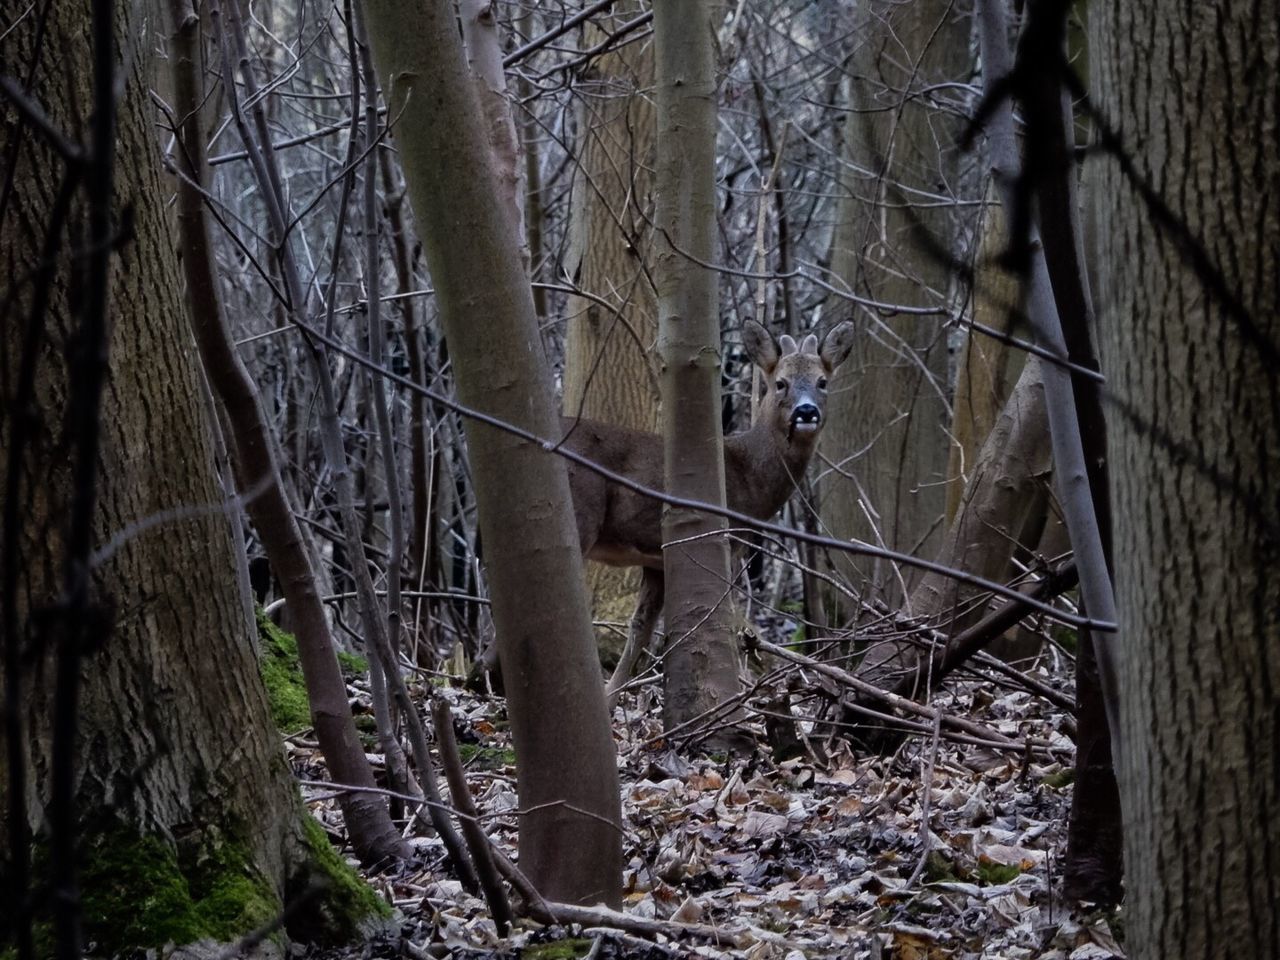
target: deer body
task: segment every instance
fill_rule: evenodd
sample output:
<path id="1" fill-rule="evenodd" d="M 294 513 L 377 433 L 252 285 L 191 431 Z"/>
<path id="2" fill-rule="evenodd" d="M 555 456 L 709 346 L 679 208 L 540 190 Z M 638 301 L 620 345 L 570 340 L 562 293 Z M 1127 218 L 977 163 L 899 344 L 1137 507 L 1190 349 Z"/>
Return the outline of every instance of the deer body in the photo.
<path id="1" fill-rule="evenodd" d="M 743 333 L 748 353 L 765 374 L 768 390 L 752 429 L 724 438 L 724 456 L 727 506 L 761 521 L 772 517 L 785 503 L 812 458 L 823 425 L 827 379 L 847 356 L 852 343 L 853 325 L 845 321 L 832 329 L 820 345 L 815 335 L 809 335 L 799 344 L 788 335 L 776 340 L 758 324 L 749 322 Z M 572 460 L 568 469 L 581 549 L 586 558 L 614 566 L 644 567 L 642 589 L 624 653 L 607 689 L 612 702 L 653 630 L 663 599 L 662 502 L 614 483 Z M 565 447 L 652 490 L 664 491 L 663 443 L 660 435 L 592 421 L 564 417 Z"/>
<path id="2" fill-rule="evenodd" d="M 586 558 L 609 565 L 662 568 L 661 502 L 611 482 L 580 464 L 569 462 L 569 473 L 582 550 Z M 724 442 L 727 507 L 761 520 L 771 518 L 785 503 L 806 468 L 816 446 L 816 433 L 784 444 L 763 418 L 751 430 L 727 437 Z M 568 437 L 563 446 L 652 490 L 664 490 L 662 438 L 657 435 L 588 420 L 575 421 L 566 417 L 562 421 Z"/>

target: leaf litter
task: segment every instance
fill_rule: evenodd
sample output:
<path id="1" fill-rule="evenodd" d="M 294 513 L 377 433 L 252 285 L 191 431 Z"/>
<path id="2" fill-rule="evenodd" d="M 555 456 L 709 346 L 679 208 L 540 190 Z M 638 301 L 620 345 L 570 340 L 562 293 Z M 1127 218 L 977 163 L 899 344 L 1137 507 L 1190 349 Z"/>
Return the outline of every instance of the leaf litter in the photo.
<path id="1" fill-rule="evenodd" d="M 983 680 L 949 682 L 930 703 L 946 713 L 983 723 L 1002 734 L 1051 747 L 1017 755 L 973 744 L 911 736 L 889 755 L 870 755 L 829 736 L 793 709 L 805 754 L 777 762 L 766 748 L 746 759 L 685 757 L 663 741 L 654 688 L 624 698 L 615 715 L 624 828 L 624 911 L 637 917 L 712 926 L 734 933 L 735 947 L 664 936 L 649 940 L 608 928 L 548 927 L 522 919 L 506 938 L 499 938 L 483 900 L 469 894 L 449 875 L 438 839 L 414 838 L 420 861 L 415 868 L 367 878 L 398 910 L 398 923 L 362 948 L 362 956 L 487 958 L 548 957 L 693 957 L 774 960 L 837 957 L 852 960 L 968 960 L 974 958 L 1101 960 L 1125 956 L 1111 928 L 1116 913 L 1084 912 L 1061 899 L 1061 869 L 1065 854 L 1072 748 L 1062 711 L 1023 691 L 992 693 Z M 431 695 L 448 698 L 468 763 L 468 784 L 492 842 L 516 861 L 516 778 L 503 700 L 475 695 L 459 686 L 430 686 Z M 1045 656 L 1031 670 L 1036 679 L 1070 695 L 1070 664 Z M 321 760 L 310 744 L 292 743 L 292 759 L 305 781 L 321 780 Z M 312 787 L 312 809 L 326 821 L 340 821 L 329 792 Z M 367 691 L 355 689 L 356 702 L 367 702 Z"/>

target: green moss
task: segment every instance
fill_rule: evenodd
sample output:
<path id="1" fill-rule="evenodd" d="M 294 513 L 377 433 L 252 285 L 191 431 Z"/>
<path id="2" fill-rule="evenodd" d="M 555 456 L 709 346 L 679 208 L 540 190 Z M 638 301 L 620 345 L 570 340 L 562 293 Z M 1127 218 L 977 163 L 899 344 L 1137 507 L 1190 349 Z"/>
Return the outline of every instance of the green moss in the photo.
<path id="1" fill-rule="evenodd" d="M 787 644 L 788 649 L 797 652 L 805 653 L 806 635 L 806 629 L 804 624 L 800 624 L 794 630 Z"/>
<path id="2" fill-rule="evenodd" d="M 282 905 L 271 884 L 256 869 L 242 844 L 219 841 L 181 855 L 168 841 L 153 835 L 139 835 L 118 826 L 90 841 L 84 850 L 80 876 L 84 934 L 94 953 L 111 955 L 127 948 L 161 947 L 167 944 L 188 944 L 207 939 L 228 943 L 279 915 Z"/>
<path id="3" fill-rule="evenodd" d="M 345 679 L 349 679 L 366 674 L 369 668 L 367 658 L 343 651 L 339 651 L 336 656 Z"/>
<path id="4" fill-rule="evenodd" d="M 590 939 L 572 938 L 549 943 L 526 946 L 520 953 L 523 960 L 576 960 L 585 956 L 590 950 L 594 942 Z"/>
<path id="5" fill-rule="evenodd" d="M 997 885 L 1010 882 L 1022 873 L 1021 867 L 1016 864 L 1005 865 L 983 857 L 979 857 L 975 873 L 980 883 L 990 885 Z"/>
<path id="6" fill-rule="evenodd" d="M 288 925 L 290 935 L 310 942 L 333 945 L 348 942 L 358 935 L 375 927 L 392 916 L 392 908 L 375 893 L 332 847 L 322 826 L 312 817 L 304 816 L 304 837 L 310 854 L 310 870 L 292 884 L 291 896 L 307 896 Z"/>
<path id="7" fill-rule="evenodd" d="M 1075 776 L 1075 770 L 1069 768 L 1055 772 L 1044 777 L 1041 782 L 1046 786 L 1056 790 L 1060 790 L 1074 782 Z"/>
<path id="8" fill-rule="evenodd" d="M 459 752 L 463 761 L 483 768 L 490 769 L 506 766 L 514 766 L 516 762 L 514 749 L 504 749 L 473 744 L 459 744 Z"/>
<path id="9" fill-rule="evenodd" d="M 942 850 L 934 849 L 929 852 L 926 858 L 925 875 L 928 882 L 958 882 L 967 879 L 964 870 L 960 867 Z"/>
<path id="10" fill-rule="evenodd" d="M 1078 650 L 1078 633 L 1074 628 L 1058 625 L 1051 628 L 1051 634 L 1056 641 L 1060 644 L 1062 648 L 1072 655 L 1076 654 Z"/>
<path id="11" fill-rule="evenodd" d="M 1110 931 L 1118 943 L 1123 947 L 1126 938 L 1125 915 L 1123 906 L 1116 906 L 1103 911 L 1103 915 L 1106 919 Z"/>
<path id="12" fill-rule="evenodd" d="M 290 734 L 306 728 L 311 724 L 309 701 L 299 661 L 296 639 L 273 623 L 260 609 L 258 615 L 260 645 L 259 670 L 267 691 L 273 720 L 280 732 Z"/>

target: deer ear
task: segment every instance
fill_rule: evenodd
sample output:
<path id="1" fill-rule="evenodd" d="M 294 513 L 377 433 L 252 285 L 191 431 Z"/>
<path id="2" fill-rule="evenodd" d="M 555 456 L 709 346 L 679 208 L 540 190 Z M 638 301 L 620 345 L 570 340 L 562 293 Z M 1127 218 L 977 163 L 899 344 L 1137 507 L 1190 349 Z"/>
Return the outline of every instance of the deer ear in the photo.
<path id="1" fill-rule="evenodd" d="M 743 338 L 746 351 L 753 363 L 769 375 L 775 369 L 780 358 L 779 347 L 771 334 L 761 324 L 749 319 L 743 327 Z"/>
<path id="2" fill-rule="evenodd" d="M 846 320 L 836 325 L 826 334 L 819 352 L 822 361 L 828 372 L 832 372 L 846 361 L 854 343 L 855 327 L 851 321 Z"/>

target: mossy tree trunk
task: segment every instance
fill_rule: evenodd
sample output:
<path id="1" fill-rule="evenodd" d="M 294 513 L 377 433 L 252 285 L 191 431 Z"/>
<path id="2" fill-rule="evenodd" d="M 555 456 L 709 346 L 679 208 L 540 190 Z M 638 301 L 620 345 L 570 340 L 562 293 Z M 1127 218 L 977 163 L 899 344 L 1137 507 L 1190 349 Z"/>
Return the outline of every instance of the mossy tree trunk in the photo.
<path id="1" fill-rule="evenodd" d="M 1093 103 L 1120 141 L 1088 162 L 1102 165 L 1091 179 L 1097 226 L 1102 369 L 1108 377 L 1109 453 L 1115 541 L 1121 748 L 1115 758 L 1123 809 L 1127 890 L 1125 953 L 1136 960 L 1173 957 L 1280 956 L 1280 573 L 1280 124 L 1280 5 L 1111 0 L 1088 7 Z"/>
<path id="2" fill-rule="evenodd" d="M 111 260 L 108 295 L 109 365 L 101 412 L 90 603 L 100 613 L 80 670 L 78 725 L 71 774 L 80 865 L 82 930 L 103 952 L 239 936 L 275 917 L 284 903 L 307 885 L 310 874 L 334 867 L 333 854 L 302 807 L 270 717 L 238 591 L 229 521 L 214 474 L 209 432 L 190 343 L 159 165 L 153 111 L 147 99 L 150 44 L 136 42 L 141 25 L 128 4 L 119 4 L 115 46 L 131 49 L 118 116 L 113 226 L 121 241 Z M 0 841 L 11 935 L 18 935 L 49 898 L 50 799 L 53 787 L 54 653 L 45 625 L 59 601 L 67 545 L 66 522 L 74 495 L 65 444 L 68 362 L 82 311 L 85 203 L 75 195 L 69 207 L 64 245 L 44 286 L 37 272 L 64 167 L 47 142 L 27 129 L 18 151 L 11 195 L 0 226 L 0 258 L 15 284 L 8 305 L 3 365 L 0 463 L 15 470 L 16 555 L 3 558 L 14 583 L 11 643 L 20 645 L 22 657 L 5 666 L 19 766 L 0 767 L 0 791 L 11 815 L 27 822 L 32 848 L 14 849 L 14 823 Z M 93 107 L 88 5 L 52 3 L 41 62 L 31 92 L 54 126 L 75 138 Z M 26 425 L 27 440 L 20 450 L 10 443 L 16 424 L 13 390 L 23 352 L 19 334 L 42 289 L 48 295 Z M 341 934 L 331 909 L 344 901 L 374 909 L 346 887 L 312 901 L 292 929 L 302 938 Z M 0 60 L 24 77 L 38 56 L 36 17 L 18 21 L 3 39 Z M 146 525 L 165 511 L 178 511 L 178 518 Z"/>

